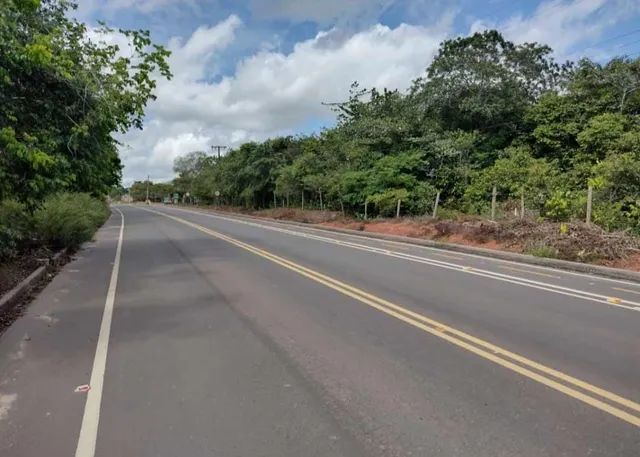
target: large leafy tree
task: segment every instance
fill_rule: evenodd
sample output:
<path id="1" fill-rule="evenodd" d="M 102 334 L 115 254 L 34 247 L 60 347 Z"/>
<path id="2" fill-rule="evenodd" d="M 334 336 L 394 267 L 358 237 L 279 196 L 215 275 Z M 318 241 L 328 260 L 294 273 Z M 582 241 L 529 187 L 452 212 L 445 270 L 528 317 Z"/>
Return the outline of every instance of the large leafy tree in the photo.
<path id="1" fill-rule="evenodd" d="M 94 37 L 106 33 L 121 33 L 130 42 L 130 49 L 126 50 L 89 38 L 87 26 L 67 16 L 74 4 L 65 0 L 1 0 L 0 31 L 0 199 L 10 197 L 35 204 L 48 193 L 63 190 L 70 190 L 103 194 L 120 181 L 121 165 L 117 152 L 118 143 L 113 134 L 142 127 L 145 105 L 153 96 L 156 76 L 171 77 L 167 63 L 168 51 L 152 43 L 147 31 L 115 31 L 105 28 L 95 31 Z"/>
<path id="2" fill-rule="evenodd" d="M 551 57 L 552 48 L 534 43 L 515 44 L 504 39 L 498 31 L 492 30 L 473 34 L 468 37 L 461 37 L 443 42 L 436 57 L 428 68 L 426 77 L 417 81 L 413 90 L 427 116 L 437 119 L 445 130 L 479 131 L 485 135 L 485 147 L 489 152 L 505 147 L 521 131 L 523 115 L 527 108 L 544 94 L 562 87 L 570 70 L 570 64 L 559 65 Z M 486 159 L 490 162 L 495 156 L 489 155 Z"/>

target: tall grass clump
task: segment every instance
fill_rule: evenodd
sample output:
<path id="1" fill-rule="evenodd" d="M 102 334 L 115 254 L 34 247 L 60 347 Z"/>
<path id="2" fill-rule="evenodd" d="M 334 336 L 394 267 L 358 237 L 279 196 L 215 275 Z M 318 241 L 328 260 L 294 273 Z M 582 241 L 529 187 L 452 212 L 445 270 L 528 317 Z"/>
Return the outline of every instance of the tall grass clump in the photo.
<path id="1" fill-rule="evenodd" d="M 43 243 L 55 249 L 64 248 L 76 248 L 84 242 L 90 240 L 95 232 L 108 218 L 110 211 L 106 203 L 85 193 L 61 193 L 49 197 L 43 202 L 42 206 L 35 211 L 33 217 L 36 234 Z"/>

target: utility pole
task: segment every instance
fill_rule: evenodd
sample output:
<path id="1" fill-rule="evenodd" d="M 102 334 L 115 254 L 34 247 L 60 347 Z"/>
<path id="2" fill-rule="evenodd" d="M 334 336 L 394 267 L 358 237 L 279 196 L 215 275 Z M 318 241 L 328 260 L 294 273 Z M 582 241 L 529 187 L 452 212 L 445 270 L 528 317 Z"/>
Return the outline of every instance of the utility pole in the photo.
<path id="1" fill-rule="evenodd" d="M 215 145 L 213 145 L 211 146 L 212 152 L 215 148 L 217 151 L 217 158 L 220 159 L 221 157 L 221 150 L 223 149 L 227 149 L 227 146 Z"/>

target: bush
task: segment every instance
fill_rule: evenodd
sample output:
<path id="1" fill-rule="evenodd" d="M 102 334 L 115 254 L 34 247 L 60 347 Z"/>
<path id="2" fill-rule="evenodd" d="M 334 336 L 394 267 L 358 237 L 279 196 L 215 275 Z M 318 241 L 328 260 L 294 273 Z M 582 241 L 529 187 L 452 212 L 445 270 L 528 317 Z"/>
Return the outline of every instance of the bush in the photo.
<path id="1" fill-rule="evenodd" d="M 542 244 L 533 244 L 525 249 L 525 253 L 532 255 L 536 257 L 553 258 L 558 258 L 558 253 L 557 249 L 553 248 L 553 247 Z"/>
<path id="2" fill-rule="evenodd" d="M 605 202 L 598 202 L 594 204 L 593 213 L 593 222 L 608 231 L 621 230 L 628 230 L 635 234 L 640 234 L 640 200 L 634 200 L 632 196 L 621 201 L 613 203 Z"/>
<path id="3" fill-rule="evenodd" d="M 25 246 L 28 242 L 31 236 L 32 222 L 30 214 L 27 210 L 25 205 L 13 200 L 5 200 L 0 203 L 0 261 L 4 261 L 15 257 Z"/>
<path id="4" fill-rule="evenodd" d="M 60 193 L 47 198 L 42 205 L 34 214 L 34 222 L 37 235 L 44 243 L 54 248 L 75 248 L 84 242 L 90 240 L 97 228 L 102 225 L 109 215 L 109 210 L 106 203 L 83 193 Z"/>
<path id="5" fill-rule="evenodd" d="M 16 257 L 18 253 L 19 237 L 17 233 L 9 227 L 0 224 L 0 262 L 8 260 Z"/>

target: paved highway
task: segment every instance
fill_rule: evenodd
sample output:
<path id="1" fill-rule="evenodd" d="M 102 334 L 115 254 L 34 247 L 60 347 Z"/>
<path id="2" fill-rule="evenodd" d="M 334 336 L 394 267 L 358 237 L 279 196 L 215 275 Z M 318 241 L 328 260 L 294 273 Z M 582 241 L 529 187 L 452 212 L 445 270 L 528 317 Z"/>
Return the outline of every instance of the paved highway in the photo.
<path id="1" fill-rule="evenodd" d="M 277 223 L 168 207 L 119 206 L 91 244 L 38 295 L 25 314 L 0 337 L 0 455 L 9 457 L 220 456 L 640 456 L 640 284 Z"/>

